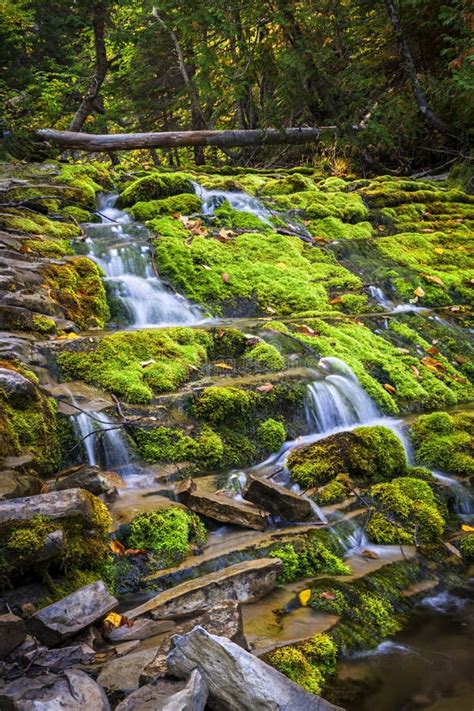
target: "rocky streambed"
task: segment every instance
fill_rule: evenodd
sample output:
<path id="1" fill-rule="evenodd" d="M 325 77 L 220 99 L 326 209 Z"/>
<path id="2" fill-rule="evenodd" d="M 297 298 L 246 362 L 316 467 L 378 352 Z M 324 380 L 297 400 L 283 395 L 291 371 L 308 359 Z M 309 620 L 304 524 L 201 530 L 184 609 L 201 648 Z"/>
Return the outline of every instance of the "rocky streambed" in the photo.
<path id="1" fill-rule="evenodd" d="M 417 694 L 400 657 L 390 657 L 408 691 L 402 698 L 388 683 L 381 688 L 387 639 L 416 638 L 417 605 L 453 589 L 469 597 L 468 579 L 474 554 L 472 368 L 473 198 L 449 183 L 383 177 L 352 181 L 304 168 L 287 171 L 218 170 L 111 172 L 102 163 L 53 164 L 3 168 L 0 225 L 0 320 L 3 330 L 0 351 L 0 491 L 2 626 L 0 708 L 41 709 L 59 698 L 65 708 L 169 709 L 366 708 L 370 698 L 381 708 L 440 708 L 454 699 L 463 710 L 462 676 Z M 431 630 L 432 644 L 444 644 Z"/>

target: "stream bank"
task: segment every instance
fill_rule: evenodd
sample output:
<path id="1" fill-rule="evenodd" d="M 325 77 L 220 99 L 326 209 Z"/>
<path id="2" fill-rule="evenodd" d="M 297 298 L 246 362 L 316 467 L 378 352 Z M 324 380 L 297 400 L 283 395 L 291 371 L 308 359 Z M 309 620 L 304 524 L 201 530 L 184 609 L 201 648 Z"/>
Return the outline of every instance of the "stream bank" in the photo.
<path id="1" fill-rule="evenodd" d="M 152 172 L 131 180 L 88 165 L 49 168 L 59 198 L 48 205 L 50 216 L 33 219 L 14 209 L 4 221 L 1 260 L 6 269 L 1 313 L 6 334 L 2 364 L 3 440 L 5 444 L 2 480 L 5 502 L 38 496 L 43 503 L 42 521 L 33 520 L 32 552 L 54 534 L 66 543 L 36 566 L 17 541 L 29 528 L 9 517 L 7 547 L 24 555 L 20 566 L 6 567 L 6 585 L 41 584 L 29 600 L 39 608 L 101 577 L 121 600 L 120 611 L 144 624 L 165 619 L 163 604 L 181 601 L 170 617 L 185 637 L 198 622 L 212 633 L 233 637 L 212 615 L 202 623 L 195 599 L 211 609 L 215 601 L 207 592 L 218 584 L 221 600 L 237 598 L 243 604 L 238 639 L 310 692 L 318 694 L 334 672 L 336 661 L 396 633 L 411 607 L 399 592 L 445 579 L 457 585 L 472 551 L 468 522 L 472 511 L 466 491 L 473 473 L 469 443 L 472 433 L 470 270 L 466 253 L 473 200 L 459 190 L 422 181 L 355 181 L 274 171 L 234 175 Z M 62 494 L 48 500 L 49 492 L 88 489 L 103 499 L 73 533 L 67 516 L 56 513 Z M 164 633 L 134 647 L 153 667 L 142 673 L 143 683 L 163 677 L 170 636 Z M 364 243 L 379 257 L 383 274 L 363 271 L 354 255 Z M 119 669 L 128 660 L 104 636 L 94 647 Z M 85 530 L 95 538 L 96 561 L 72 534 Z M 246 499 L 252 476 L 261 480 L 260 500 Z M 106 689 L 114 703 L 132 689 Z M 255 583 L 260 565 L 269 571 L 262 588 Z M 385 304 L 379 292 L 389 282 L 392 300 Z M 192 626 L 181 628 L 183 610 L 191 611 Z M 292 518 L 292 508 L 308 511 L 308 519 Z M 73 205 L 63 206 L 69 178 Z M 119 199 L 111 198 L 112 181 L 119 186 Z M 360 633 L 367 625 L 375 627 L 372 637 Z M 409 413 L 412 421 L 407 427 L 399 416 Z M 457 209 L 464 225 L 449 217 Z M 439 214 L 436 231 L 428 219 Z M 97 194 L 98 217 L 91 221 Z"/>

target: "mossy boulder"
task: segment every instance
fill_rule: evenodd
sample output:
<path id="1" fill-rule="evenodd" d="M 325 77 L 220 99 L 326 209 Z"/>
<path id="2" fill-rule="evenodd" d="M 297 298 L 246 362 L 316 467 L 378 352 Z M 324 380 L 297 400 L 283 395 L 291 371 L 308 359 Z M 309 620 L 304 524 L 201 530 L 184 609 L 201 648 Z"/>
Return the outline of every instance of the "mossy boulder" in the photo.
<path id="1" fill-rule="evenodd" d="M 284 358 L 276 347 L 270 344 L 264 342 L 260 342 L 254 346 L 245 353 L 244 358 L 250 364 L 255 365 L 258 369 L 262 369 L 266 371 L 278 371 L 283 369 L 285 365 Z"/>
<path id="2" fill-rule="evenodd" d="M 337 648 L 330 636 L 325 633 L 318 633 L 308 641 L 295 645 L 283 646 L 263 656 L 263 660 L 275 668 L 311 694 L 320 694 L 324 684 L 328 677 L 336 672 L 336 662 Z"/>
<path id="3" fill-rule="evenodd" d="M 180 194 L 157 200 L 141 201 L 134 204 L 129 211 L 133 218 L 145 222 L 152 221 L 161 215 L 171 215 L 176 214 L 189 215 L 200 211 L 201 205 L 201 201 L 195 194 Z M 153 227 L 152 224 L 147 226 Z"/>
<path id="4" fill-rule="evenodd" d="M 420 416 L 410 429 L 411 440 L 414 446 L 416 459 L 420 464 L 460 476 L 474 476 L 473 440 L 474 436 L 474 412 L 467 411 L 450 414 L 445 412 L 437 412 Z"/>
<path id="5" fill-rule="evenodd" d="M 326 484 L 341 474 L 347 474 L 356 480 L 367 482 L 383 481 L 405 474 L 407 466 L 405 451 L 400 440 L 389 428 L 379 426 L 357 428 L 351 431 L 336 433 L 313 444 L 292 451 L 286 462 L 293 481 L 306 488 Z"/>
<path id="6" fill-rule="evenodd" d="M 132 182 L 121 192 L 118 201 L 118 206 L 122 208 L 131 206 L 139 202 L 146 202 L 166 198 L 184 193 L 193 193 L 194 189 L 191 180 L 192 176 L 185 173 L 160 173 L 156 172 L 137 179 Z"/>

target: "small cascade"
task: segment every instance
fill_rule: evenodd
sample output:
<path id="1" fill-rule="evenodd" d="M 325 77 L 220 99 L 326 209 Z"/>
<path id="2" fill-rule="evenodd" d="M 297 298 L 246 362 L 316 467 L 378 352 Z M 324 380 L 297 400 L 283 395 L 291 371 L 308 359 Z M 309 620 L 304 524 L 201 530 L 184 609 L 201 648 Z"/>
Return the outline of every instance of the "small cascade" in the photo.
<path id="1" fill-rule="evenodd" d="M 202 201 L 201 212 L 206 215 L 212 215 L 215 209 L 219 207 L 224 201 L 228 201 L 232 208 L 238 211 L 250 213 L 266 223 L 271 224 L 269 219 L 273 214 L 256 198 L 243 192 L 238 192 L 218 190 L 208 190 L 194 181 L 193 184 L 196 194 Z"/>
<path id="2" fill-rule="evenodd" d="M 117 194 L 111 193 L 99 196 L 97 215 L 101 218 L 101 223 L 90 223 L 83 226 L 87 235 L 85 243 L 87 253 L 105 272 L 105 282 L 114 297 L 121 303 L 126 318 L 131 326 L 140 328 L 154 326 L 193 324 L 203 319 L 198 307 L 193 306 L 185 297 L 166 289 L 163 283 L 154 272 L 149 248 L 147 242 L 147 232 L 144 227 L 132 221 L 127 213 L 115 207 Z"/>
<path id="3" fill-rule="evenodd" d="M 454 512 L 458 514 L 460 518 L 466 521 L 470 521 L 474 515 L 474 493 L 455 478 L 444 474 L 436 470 L 432 470 L 433 475 L 441 484 L 450 487 L 454 499 L 453 506 Z"/>

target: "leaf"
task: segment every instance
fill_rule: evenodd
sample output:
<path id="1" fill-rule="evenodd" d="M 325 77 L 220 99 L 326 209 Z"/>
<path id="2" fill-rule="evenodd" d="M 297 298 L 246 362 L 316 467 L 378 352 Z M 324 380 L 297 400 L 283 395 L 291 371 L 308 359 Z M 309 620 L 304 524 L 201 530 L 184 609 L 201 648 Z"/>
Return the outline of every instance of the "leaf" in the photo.
<path id="1" fill-rule="evenodd" d="M 260 392 L 270 392 L 274 387 L 272 383 L 266 383 L 259 386 L 255 389 Z"/>
<path id="2" fill-rule="evenodd" d="M 276 310 L 269 306 L 268 307 L 267 305 L 266 310 L 268 313 L 275 314 L 276 312 Z"/>
<path id="3" fill-rule="evenodd" d="M 431 355 L 436 355 L 440 352 L 439 351 L 435 346 L 430 346 L 430 347 L 426 349 L 426 352 Z"/>
<path id="4" fill-rule="evenodd" d="M 324 591 L 318 596 L 321 598 L 330 600 L 334 600 L 336 599 L 336 595 L 333 593 L 329 591 Z"/>
<path id="5" fill-rule="evenodd" d="M 228 365 L 227 363 L 221 362 L 217 362 L 216 364 L 215 362 L 215 367 L 228 370 L 232 370 L 233 369 L 232 366 Z"/>
<path id="6" fill-rule="evenodd" d="M 309 604 L 308 603 L 311 598 L 311 589 L 307 588 L 309 589 L 305 589 L 299 593 L 298 598 L 301 605 L 301 606 L 305 607 Z"/>
<path id="7" fill-rule="evenodd" d="M 103 623 L 109 627 L 117 628 L 121 626 L 123 618 L 122 615 L 118 614 L 114 612 L 110 612 L 105 618 Z"/>
<path id="8" fill-rule="evenodd" d="M 334 305 L 342 302 L 342 297 L 340 296 L 333 298 L 329 300 L 329 304 Z"/>
<path id="9" fill-rule="evenodd" d="M 446 249 L 441 248 L 437 247 L 439 248 L 435 248 L 434 251 L 435 253 L 440 255 L 444 254 L 445 250 Z"/>
<path id="10" fill-rule="evenodd" d="M 210 271 L 212 270 L 210 266 L 203 264 L 202 267 L 206 270 Z"/>
<path id="11" fill-rule="evenodd" d="M 313 329 L 305 324 L 301 324 L 300 326 L 299 324 L 299 331 L 304 334 L 310 336 L 316 336 L 317 332 Z"/>
<path id="12" fill-rule="evenodd" d="M 224 242 L 228 242 L 231 238 L 232 237 L 236 235 L 236 234 L 233 230 L 224 228 L 221 228 L 218 233 L 216 237 L 219 241 Z"/>
<path id="13" fill-rule="evenodd" d="M 126 549 L 124 545 L 120 542 L 116 540 L 111 540 L 109 543 L 109 547 L 112 553 L 116 554 L 114 555 L 124 556 L 125 554 Z"/>
<path id="14" fill-rule="evenodd" d="M 428 369 L 437 371 L 438 370 L 445 370 L 446 366 L 435 359 L 429 356 L 426 356 L 421 359 L 421 363 L 427 367 Z"/>
<path id="15" fill-rule="evenodd" d="M 396 394 L 397 393 L 397 389 L 395 387 L 388 383 L 386 383 L 382 386 L 386 389 L 386 391 L 392 394 Z"/>
<path id="16" fill-rule="evenodd" d="M 397 349 L 399 353 L 404 354 L 410 354 L 410 350 L 406 348 L 401 348 L 401 347 Z"/>
<path id="17" fill-rule="evenodd" d="M 67 340 L 71 340 L 75 339 L 79 337 L 76 333 L 72 332 L 71 332 L 67 334 L 66 338 Z"/>
<path id="18" fill-rule="evenodd" d="M 466 524 L 464 524 L 461 526 L 461 530 L 467 532 L 474 532 L 474 527 L 471 526 Z"/>
<path id="19" fill-rule="evenodd" d="M 413 292 L 415 296 L 420 298 L 424 296 L 425 296 L 425 292 L 421 286 L 418 286 Z"/>
<path id="20" fill-rule="evenodd" d="M 418 369 L 415 365 L 411 365 L 411 368 L 416 378 L 418 378 L 420 377 L 420 373 Z"/>
<path id="21" fill-rule="evenodd" d="M 283 270 L 287 268 L 287 265 L 283 262 L 279 262 L 275 265 L 277 269 Z"/>
<path id="22" fill-rule="evenodd" d="M 426 280 L 444 287 L 444 283 L 440 277 L 432 275 L 425 274 L 421 274 L 422 277 Z"/>
<path id="23" fill-rule="evenodd" d="M 221 274 L 222 281 L 225 283 L 229 283 L 230 279 L 229 273 L 223 272 Z"/>
<path id="24" fill-rule="evenodd" d="M 148 555 L 149 553 L 150 552 L 145 549 L 126 549 L 125 554 L 126 557 L 136 555 L 140 555 L 145 554 L 143 555 Z"/>

